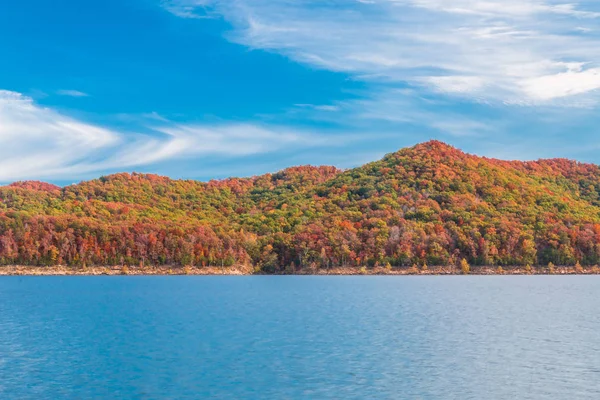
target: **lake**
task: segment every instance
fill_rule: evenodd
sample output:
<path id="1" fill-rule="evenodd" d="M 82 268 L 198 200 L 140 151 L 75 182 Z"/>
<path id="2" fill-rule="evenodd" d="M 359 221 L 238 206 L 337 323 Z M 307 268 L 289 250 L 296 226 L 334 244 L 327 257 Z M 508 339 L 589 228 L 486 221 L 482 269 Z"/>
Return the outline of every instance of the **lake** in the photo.
<path id="1" fill-rule="evenodd" d="M 187 276 L 143 277 L 14 277 L 0 277 L 0 398 L 5 399 L 236 399 L 600 399 L 600 276 L 356 276 L 352 277 L 270 276 L 217 277 Z"/>

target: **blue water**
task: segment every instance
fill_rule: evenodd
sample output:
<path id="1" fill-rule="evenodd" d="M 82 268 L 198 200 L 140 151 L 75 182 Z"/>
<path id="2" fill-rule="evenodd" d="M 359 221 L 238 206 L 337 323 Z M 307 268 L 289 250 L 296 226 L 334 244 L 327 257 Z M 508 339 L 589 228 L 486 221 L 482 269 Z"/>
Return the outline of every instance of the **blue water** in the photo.
<path id="1" fill-rule="evenodd" d="M 600 277 L 581 276 L 459 277 L 122 277 L 0 277 L 0 399 L 240 399 L 600 399 Z"/>

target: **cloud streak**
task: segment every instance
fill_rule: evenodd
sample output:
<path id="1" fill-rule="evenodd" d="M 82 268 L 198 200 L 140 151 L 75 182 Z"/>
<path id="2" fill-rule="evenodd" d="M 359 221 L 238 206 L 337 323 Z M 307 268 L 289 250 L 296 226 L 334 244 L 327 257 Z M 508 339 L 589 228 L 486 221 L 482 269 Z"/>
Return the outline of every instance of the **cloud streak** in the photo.
<path id="1" fill-rule="evenodd" d="M 127 169 L 165 161 L 205 156 L 242 157 L 279 151 L 292 148 L 297 149 L 333 145 L 334 141 L 327 137 L 290 129 L 252 124 L 176 124 L 164 118 L 146 118 L 148 133 L 124 132 L 94 125 L 78 120 L 37 104 L 30 98 L 19 93 L 0 90 L 0 183 L 24 179 L 39 179 L 47 177 L 54 179 L 69 179 L 96 172 Z"/>
<path id="2" fill-rule="evenodd" d="M 76 97 L 87 97 L 90 95 L 89 94 L 76 90 L 58 90 L 56 93 L 59 95 L 63 96 Z"/>
<path id="3" fill-rule="evenodd" d="M 600 57 L 600 35 L 594 30 L 600 19 L 600 4 L 589 0 L 574 4 L 551 0 L 378 0 L 369 1 L 343 0 L 332 2 L 312 0 L 295 1 L 279 0 L 238 0 L 234 1 L 188 0 L 180 4 L 175 0 L 169 3 L 171 9 L 179 4 L 192 14 L 196 5 L 204 12 L 219 13 L 234 27 L 228 38 L 250 47 L 279 52 L 297 61 L 321 68 L 348 73 L 357 79 L 373 82 L 403 83 L 426 90 L 465 98 L 475 101 L 497 102 L 501 104 L 577 106 L 598 101 Z"/>

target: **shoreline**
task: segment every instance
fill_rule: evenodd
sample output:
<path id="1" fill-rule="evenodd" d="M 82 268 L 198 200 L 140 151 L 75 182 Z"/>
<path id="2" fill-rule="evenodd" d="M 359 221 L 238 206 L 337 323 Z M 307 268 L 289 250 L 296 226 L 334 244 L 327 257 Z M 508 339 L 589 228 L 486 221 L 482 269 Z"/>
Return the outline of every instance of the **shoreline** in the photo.
<path id="1" fill-rule="evenodd" d="M 140 276 L 161 276 L 176 275 L 217 276 L 221 275 L 230 276 L 271 275 L 324 276 L 328 275 L 337 276 L 369 275 L 410 276 L 430 275 L 434 276 L 449 275 L 600 275 L 600 269 L 596 267 L 580 267 L 564 266 L 554 267 L 552 272 L 548 267 L 531 267 L 528 271 L 527 267 L 511 267 L 471 266 L 468 274 L 463 273 L 459 268 L 449 266 L 443 267 L 430 267 L 426 269 L 420 269 L 412 267 L 385 268 L 343 267 L 311 270 L 307 269 L 296 271 L 283 271 L 275 273 L 267 273 L 260 271 L 256 271 L 250 266 L 222 267 L 197 267 L 167 266 L 145 267 L 111 266 L 74 267 L 64 266 L 36 266 L 9 265 L 0 267 L 0 276 L 114 276 L 123 275 Z"/>

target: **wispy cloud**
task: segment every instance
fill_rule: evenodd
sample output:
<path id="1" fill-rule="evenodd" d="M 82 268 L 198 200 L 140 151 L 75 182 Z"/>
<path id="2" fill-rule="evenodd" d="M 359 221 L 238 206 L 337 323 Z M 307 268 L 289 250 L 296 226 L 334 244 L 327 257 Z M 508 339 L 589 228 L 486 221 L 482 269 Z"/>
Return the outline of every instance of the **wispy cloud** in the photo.
<path id="1" fill-rule="evenodd" d="M 38 175 L 50 176 L 67 172 L 71 165 L 82 162 L 97 151 L 118 145 L 121 141 L 120 136 L 115 132 L 95 126 L 82 123 L 45 108 L 35 105 L 31 99 L 18 93 L 6 91 L 0 91 L 0 181 L 30 177 Z"/>
<path id="2" fill-rule="evenodd" d="M 378 87 L 376 90 L 362 98 L 339 102 L 335 105 L 336 109 L 343 117 L 346 124 L 351 125 L 364 131 L 370 126 L 378 126 L 380 130 L 395 132 L 398 136 L 402 131 L 406 131 L 413 127 L 420 127 L 420 132 L 426 127 L 428 131 L 420 133 L 421 140 L 427 140 L 431 134 L 446 140 L 464 137 L 483 137 L 494 133 L 505 127 L 496 120 L 490 120 L 481 114 L 474 116 L 454 110 L 456 104 L 439 99 L 434 96 L 426 96 L 417 90 L 408 88 L 403 89 Z M 336 114 L 329 116 L 330 120 L 340 119 L 340 115 Z M 327 119 L 328 114 L 321 114 L 321 119 Z"/>
<path id="3" fill-rule="evenodd" d="M 76 90 L 58 90 L 56 93 L 59 95 L 63 96 L 78 97 L 87 97 L 90 95 L 86 93 Z"/>
<path id="4" fill-rule="evenodd" d="M 200 19 L 213 18 L 217 16 L 212 13 L 210 7 L 213 3 L 212 0 L 161 0 L 162 7 L 176 16 L 181 18 Z"/>
<path id="5" fill-rule="evenodd" d="M 124 132 L 101 127 L 78 120 L 37 104 L 30 98 L 19 93 L 0 90 L 0 182 L 50 177 L 54 179 L 78 178 L 85 174 L 102 171 L 121 170 L 171 160 L 203 156 L 242 157 L 286 150 L 335 145 L 334 138 L 297 130 L 251 124 L 176 124 L 163 117 L 146 119 L 146 133 Z"/>
<path id="6" fill-rule="evenodd" d="M 480 101 L 497 102 L 501 104 L 577 106 L 598 101 L 600 57 L 600 36 L 593 29 L 600 21 L 600 5 L 597 1 L 585 0 L 575 4 L 554 0 L 375 0 L 371 1 L 341 0 L 336 2 L 271 0 L 243 0 L 231 1 L 209 0 L 169 1 L 170 7 L 180 4 L 192 13 L 196 5 L 202 10 L 221 14 L 235 28 L 228 38 L 251 47 L 277 51 L 295 60 L 321 68 L 349 73 L 359 79 L 371 82 L 400 82 L 428 90 Z"/>
<path id="7" fill-rule="evenodd" d="M 340 107 L 336 105 L 324 104 L 325 105 L 305 104 L 295 104 L 296 107 L 304 108 L 322 111 L 328 111 L 332 112 L 341 110 L 340 109 Z"/>
<path id="8" fill-rule="evenodd" d="M 162 161 L 188 157 L 207 156 L 241 157 L 259 154 L 266 154 L 287 149 L 334 145 L 333 141 L 323 136 L 286 128 L 262 126 L 242 123 L 236 124 L 227 123 L 212 125 L 186 124 L 166 124 L 153 126 L 153 130 L 161 135 L 157 136 L 137 135 L 128 147 L 112 154 L 95 167 L 100 168 L 130 167 L 140 165 L 147 165 Z"/>

